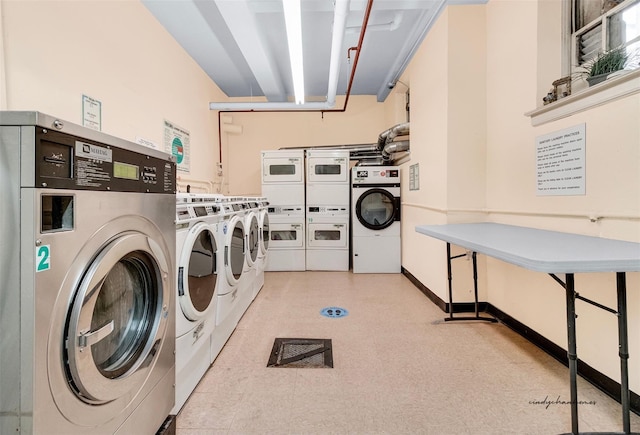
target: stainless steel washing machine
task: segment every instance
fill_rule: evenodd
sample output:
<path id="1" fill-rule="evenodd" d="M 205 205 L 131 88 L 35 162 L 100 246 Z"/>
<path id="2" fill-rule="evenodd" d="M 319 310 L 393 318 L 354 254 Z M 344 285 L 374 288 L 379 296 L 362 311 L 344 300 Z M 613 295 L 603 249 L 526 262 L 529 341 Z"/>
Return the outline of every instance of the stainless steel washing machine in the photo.
<path id="1" fill-rule="evenodd" d="M 0 241 L 0 329 L 2 333 L 0 355 L 0 433 L 43 434 L 154 434 L 172 409 L 174 401 L 175 295 L 175 163 L 169 155 L 35 112 L 0 112 Z"/>

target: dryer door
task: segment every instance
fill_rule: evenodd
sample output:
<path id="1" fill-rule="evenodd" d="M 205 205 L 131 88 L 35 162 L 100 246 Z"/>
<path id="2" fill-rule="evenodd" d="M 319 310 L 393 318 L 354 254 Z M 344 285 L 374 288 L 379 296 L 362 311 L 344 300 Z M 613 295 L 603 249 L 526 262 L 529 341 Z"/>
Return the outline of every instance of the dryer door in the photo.
<path id="1" fill-rule="evenodd" d="M 356 216 L 359 222 L 365 227 L 372 230 L 381 230 L 388 227 L 395 221 L 400 220 L 400 198 L 395 197 L 389 191 L 379 188 L 372 188 L 363 193 L 358 199 L 354 207 Z"/>
<path id="2" fill-rule="evenodd" d="M 188 319 L 195 321 L 204 317 L 214 298 L 217 285 L 217 255 L 218 249 L 215 236 L 207 224 L 200 222 L 192 227 L 187 236 L 182 253 L 177 253 L 181 256 L 178 268 L 178 297 L 181 309 Z"/>
<path id="3" fill-rule="evenodd" d="M 129 232 L 119 236 L 105 245 L 87 268 L 77 288 L 66 327 L 66 356 L 71 385 L 80 399 L 91 404 L 102 404 L 127 395 L 133 397 L 143 385 L 158 353 L 165 331 L 170 285 L 163 282 L 169 274 L 169 266 L 161 248 L 154 240 L 140 233 Z"/>
<path id="4" fill-rule="evenodd" d="M 270 225 L 270 247 L 273 249 L 277 249 L 304 248 L 304 226 L 302 223 L 286 222 L 272 222 Z"/>
<path id="5" fill-rule="evenodd" d="M 304 179 L 303 157 L 293 157 L 263 156 L 262 178 L 263 176 L 262 183 L 302 183 Z"/>
<path id="6" fill-rule="evenodd" d="M 348 157 L 307 157 L 307 183 L 329 182 L 334 183 L 348 183 L 349 179 L 349 161 Z"/>
<path id="7" fill-rule="evenodd" d="M 348 247 L 348 229 L 346 223 L 314 223 L 308 223 L 308 248 L 335 248 L 337 249 Z"/>
<path id="8" fill-rule="evenodd" d="M 227 280 L 231 286 L 236 286 L 242 274 L 246 258 L 245 235 L 245 230 L 242 217 L 234 216 L 229 220 L 227 228 L 224 259 L 225 273 Z"/>

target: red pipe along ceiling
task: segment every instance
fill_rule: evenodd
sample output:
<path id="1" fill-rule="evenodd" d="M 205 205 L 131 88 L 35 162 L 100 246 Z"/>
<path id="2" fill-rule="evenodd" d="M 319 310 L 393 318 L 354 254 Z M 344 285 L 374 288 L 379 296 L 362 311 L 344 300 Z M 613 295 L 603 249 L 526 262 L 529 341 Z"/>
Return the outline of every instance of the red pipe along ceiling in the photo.
<path id="1" fill-rule="evenodd" d="M 218 111 L 218 128 L 219 150 L 219 162 L 222 163 L 222 145 L 221 114 L 224 113 L 236 113 L 259 112 L 320 112 L 321 114 L 333 112 L 345 112 L 347 108 L 348 103 L 361 50 L 368 23 L 374 0 L 368 0 L 358 43 L 357 47 L 350 47 L 347 51 L 348 58 L 350 58 L 350 53 L 355 50 L 356 52 L 351 72 L 345 97 L 344 106 L 340 109 L 304 109 L 294 110 L 290 109 L 242 110 L 232 110 Z"/>

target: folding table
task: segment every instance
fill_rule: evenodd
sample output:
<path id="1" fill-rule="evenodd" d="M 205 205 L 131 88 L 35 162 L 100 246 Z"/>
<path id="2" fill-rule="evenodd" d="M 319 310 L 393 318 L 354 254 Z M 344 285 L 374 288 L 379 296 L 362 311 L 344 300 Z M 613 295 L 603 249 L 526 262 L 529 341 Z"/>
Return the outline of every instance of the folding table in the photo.
<path id="1" fill-rule="evenodd" d="M 476 290 L 476 317 L 471 319 L 478 319 L 477 278 L 475 254 L 480 253 L 535 271 L 547 273 L 566 290 L 566 303 L 570 381 L 572 434 L 578 434 L 577 360 L 575 299 L 579 299 L 618 316 L 619 353 L 621 372 L 621 397 L 623 426 L 624 434 L 630 434 L 630 397 L 628 381 L 628 344 L 627 323 L 626 272 L 640 272 L 640 243 L 617 240 L 494 223 L 469 223 L 465 224 L 428 225 L 416 226 L 416 231 L 446 242 L 449 279 L 451 279 L 451 261 L 450 244 L 457 245 L 473 252 L 474 268 L 474 286 Z M 610 308 L 581 296 L 575 290 L 574 273 L 611 272 L 616 273 L 617 309 Z M 565 274 L 564 282 L 556 274 Z"/>

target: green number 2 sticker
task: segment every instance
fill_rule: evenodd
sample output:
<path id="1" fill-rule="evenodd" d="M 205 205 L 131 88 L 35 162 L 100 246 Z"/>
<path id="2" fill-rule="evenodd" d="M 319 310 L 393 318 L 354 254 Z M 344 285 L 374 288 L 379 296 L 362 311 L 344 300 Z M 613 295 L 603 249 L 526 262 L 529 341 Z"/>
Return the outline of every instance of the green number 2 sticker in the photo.
<path id="1" fill-rule="evenodd" d="M 50 245 L 43 245 L 36 248 L 36 272 L 39 272 L 49 270 L 51 266 L 50 263 Z"/>

